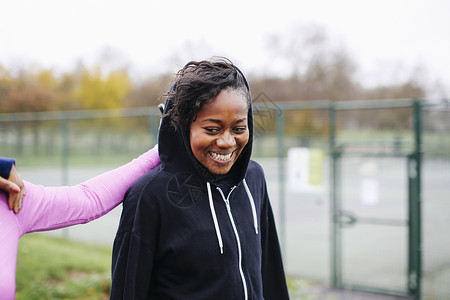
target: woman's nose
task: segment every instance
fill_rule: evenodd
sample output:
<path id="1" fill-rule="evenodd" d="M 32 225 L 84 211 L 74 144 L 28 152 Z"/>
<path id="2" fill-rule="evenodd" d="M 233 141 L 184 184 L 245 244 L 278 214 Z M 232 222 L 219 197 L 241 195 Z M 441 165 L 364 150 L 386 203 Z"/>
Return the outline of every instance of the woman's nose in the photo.
<path id="1" fill-rule="evenodd" d="M 224 132 L 218 139 L 217 142 L 217 146 L 222 147 L 231 147 L 235 145 L 236 143 L 234 136 L 228 132 Z"/>

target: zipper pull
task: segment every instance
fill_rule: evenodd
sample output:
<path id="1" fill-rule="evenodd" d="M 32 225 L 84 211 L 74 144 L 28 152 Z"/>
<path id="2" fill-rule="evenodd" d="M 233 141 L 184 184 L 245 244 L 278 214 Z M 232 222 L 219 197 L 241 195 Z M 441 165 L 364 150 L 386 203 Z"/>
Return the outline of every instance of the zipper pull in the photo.
<path id="1" fill-rule="evenodd" d="M 231 211 L 231 209 L 230 204 L 228 199 L 224 199 L 224 201 L 226 205 L 227 210 L 230 211 Z"/>

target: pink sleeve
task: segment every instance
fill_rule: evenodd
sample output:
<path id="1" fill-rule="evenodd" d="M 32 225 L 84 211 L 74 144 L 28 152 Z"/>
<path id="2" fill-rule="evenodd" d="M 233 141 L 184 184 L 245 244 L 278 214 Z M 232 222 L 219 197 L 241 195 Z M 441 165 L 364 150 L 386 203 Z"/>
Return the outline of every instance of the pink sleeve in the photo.
<path id="1" fill-rule="evenodd" d="M 46 187 L 34 185 L 25 181 L 26 193 L 23 203 L 22 209 L 17 216 L 22 227 L 22 234 L 37 231 L 42 231 L 55 229 L 88 222 L 98 218 L 107 213 L 121 203 L 125 194 L 128 189 L 138 178 L 158 165 L 159 161 L 157 146 L 132 161 L 118 168 L 100 175 L 80 184 L 73 186 L 51 187 Z"/>
<path id="2" fill-rule="evenodd" d="M 11 210 L 9 208 L 7 203 L 8 201 L 7 195 L 2 191 L 0 191 L 0 298 L 11 300 L 15 299 L 15 281 L 16 267 L 17 253 L 20 235 L 21 235 L 20 226 L 15 213 Z"/>

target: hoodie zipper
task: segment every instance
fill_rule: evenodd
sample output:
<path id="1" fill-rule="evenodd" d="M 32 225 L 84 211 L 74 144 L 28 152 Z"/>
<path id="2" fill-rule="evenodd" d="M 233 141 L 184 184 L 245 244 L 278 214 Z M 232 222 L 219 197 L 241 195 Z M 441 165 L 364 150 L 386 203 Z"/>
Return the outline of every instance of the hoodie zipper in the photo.
<path id="1" fill-rule="evenodd" d="M 248 298 L 247 284 L 244 275 L 242 267 L 242 253 L 239 235 L 237 230 L 231 210 L 230 201 L 229 203 L 229 198 L 231 194 L 236 187 L 235 185 L 231 190 L 226 198 L 225 197 L 222 191 L 218 186 L 217 189 L 220 193 L 225 203 L 227 210 L 228 215 L 233 229 L 237 244 L 238 250 L 238 260 L 239 270 L 243 286 L 244 294 L 244 299 L 247 300 Z"/>

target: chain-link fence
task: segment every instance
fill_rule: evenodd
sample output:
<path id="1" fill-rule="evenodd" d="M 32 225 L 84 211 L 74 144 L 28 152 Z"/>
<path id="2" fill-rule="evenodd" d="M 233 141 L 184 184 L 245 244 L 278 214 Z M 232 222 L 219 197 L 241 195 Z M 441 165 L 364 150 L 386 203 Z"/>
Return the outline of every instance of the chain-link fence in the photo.
<path id="1" fill-rule="evenodd" d="M 450 227 L 450 121 L 450 107 L 446 102 L 433 103 L 409 100 L 350 101 L 336 102 L 322 101 L 277 103 L 264 93 L 254 97 L 255 131 L 253 158 L 263 166 L 276 218 L 288 274 L 338 287 L 365 290 L 398 295 L 408 295 L 418 299 L 418 292 L 425 299 L 450 299 L 450 235 L 446 234 Z M 0 155 L 17 159 L 19 169 L 24 179 L 46 185 L 74 184 L 132 159 L 156 144 L 159 116 L 156 108 L 138 108 L 109 111 L 52 112 L 29 114 L 0 114 Z M 105 217 L 90 224 L 74 227 L 62 233 L 70 237 L 111 244 L 121 212 L 116 209 Z"/>

